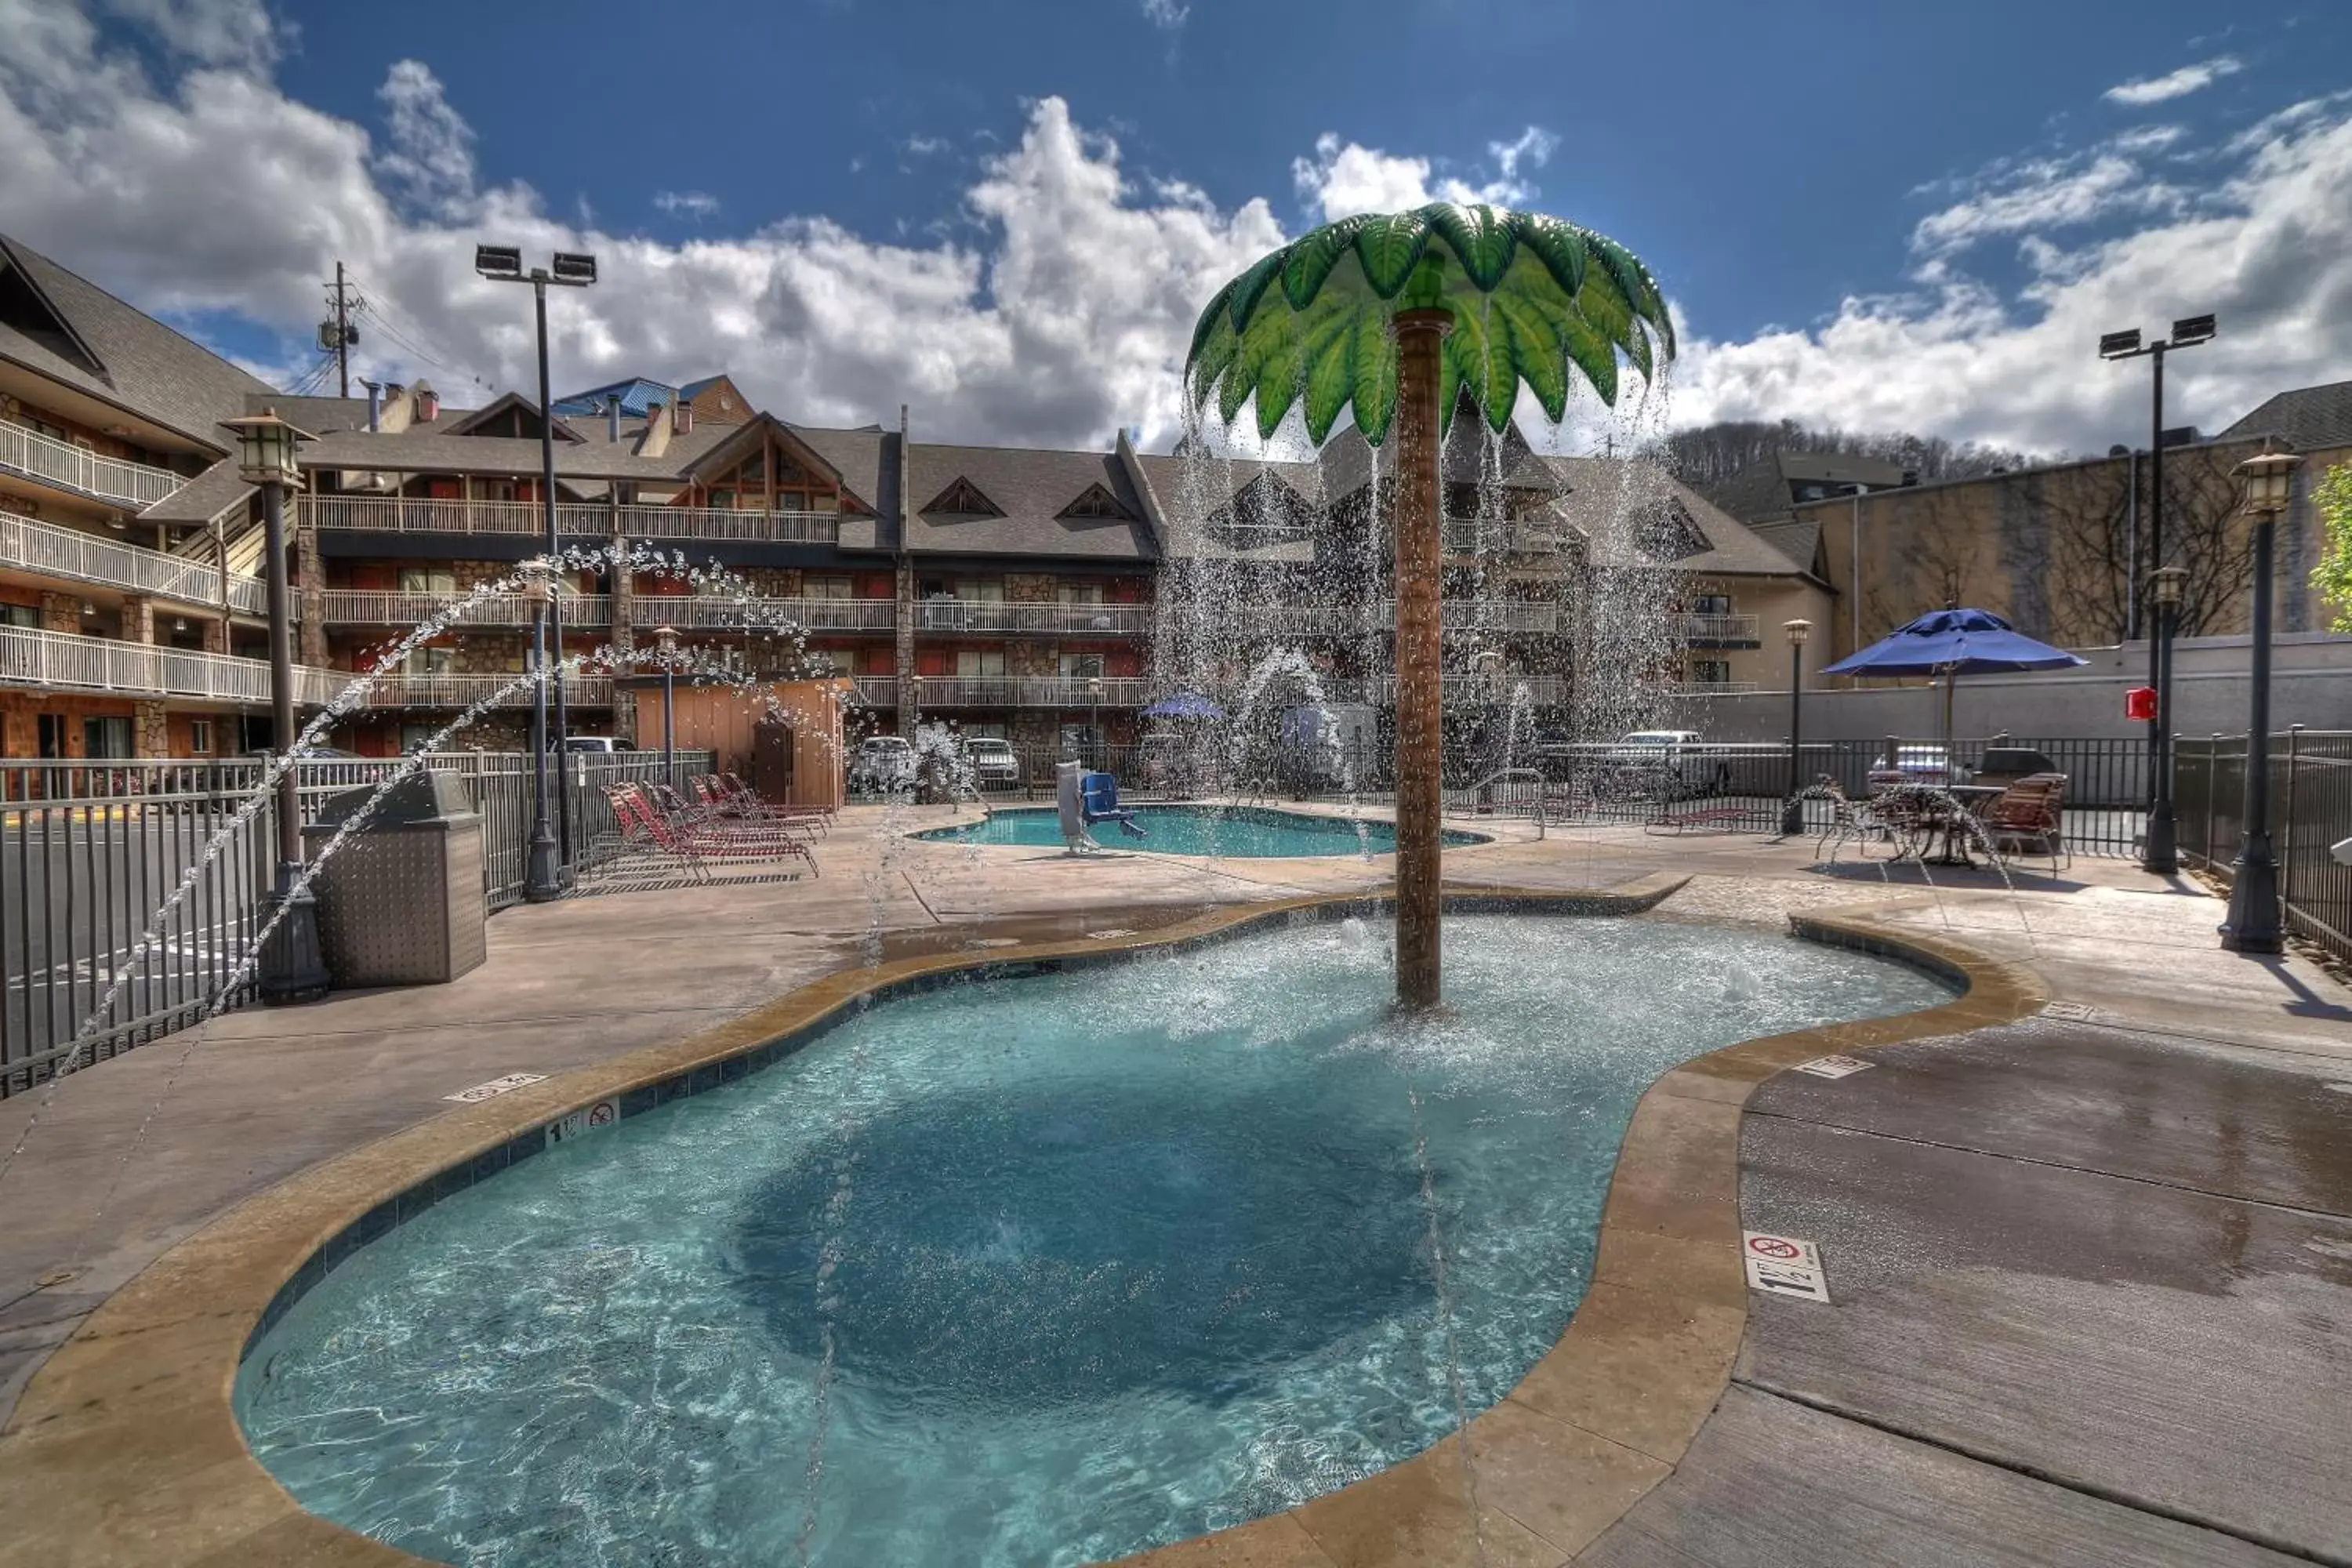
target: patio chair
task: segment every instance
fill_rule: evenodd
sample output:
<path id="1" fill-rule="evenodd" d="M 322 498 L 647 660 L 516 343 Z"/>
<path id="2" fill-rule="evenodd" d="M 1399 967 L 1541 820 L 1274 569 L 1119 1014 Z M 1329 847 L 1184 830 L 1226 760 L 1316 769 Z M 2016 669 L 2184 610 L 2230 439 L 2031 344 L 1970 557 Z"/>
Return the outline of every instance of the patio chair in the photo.
<path id="1" fill-rule="evenodd" d="M 604 791 L 614 813 L 624 847 L 646 858 L 672 861 L 684 867 L 698 883 L 709 881 L 709 868 L 690 846 L 680 843 L 661 825 L 636 784 L 607 785 Z"/>
<path id="2" fill-rule="evenodd" d="M 746 861 L 797 858 L 806 863 L 813 876 L 820 873 L 811 846 L 786 824 L 741 819 L 725 820 L 697 817 L 673 789 L 662 784 L 635 786 L 637 815 L 655 841 L 671 852 L 704 860 Z"/>
<path id="3" fill-rule="evenodd" d="M 1825 800 L 1832 805 L 1832 821 L 1817 839 L 1817 856 L 1826 851 L 1828 862 L 1834 865 L 1838 848 L 1850 840 L 1857 843 L 1864 858 L 1868 858 L 1867 846 L 1873 838 L 1891 837 L 1885 824 L 1877 816 L 1874 801 L 1856 801 L 1847 795 L 1832 776 L 1822 773 L 1814 785 L 1803 793 L 1806 797 Z"/>
<path id="4" fill-rule="evenodd" d="M 833 814 L 830 806 L 793 805 L 765 801 L 738 776 L 730 772 L 706 775 L 694 781 L 694 789 L 704 805 L 722 816 L 751 816 L 790 823 L 822 835 L 829 835 Z"/>
<path id="5" fill-rule="evenodd" d="M 2004 862 L 2013 855 L 2049 856 L 2053 877 L 2061 869 L 2061 858 L 2071 867 L 2071 851 L 2064 837 L 2063 823 L 2063 797 L 2068 776 L 2059 773 L 2040 773 L 2018 780 L 1983 808 L 1979 819 L 1993 850 Z"/>

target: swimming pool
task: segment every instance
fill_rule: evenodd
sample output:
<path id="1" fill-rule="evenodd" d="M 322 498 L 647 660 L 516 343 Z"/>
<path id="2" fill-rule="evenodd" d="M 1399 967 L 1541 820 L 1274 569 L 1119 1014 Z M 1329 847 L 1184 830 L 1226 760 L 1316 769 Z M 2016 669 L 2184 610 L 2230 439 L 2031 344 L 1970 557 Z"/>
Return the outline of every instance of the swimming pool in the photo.
<path id="1" fill-rule="evenodd" d="M 1782 938 L 1643 921 L 1475 915 L 1447 923 L 1448 1013 L 1391 1019 L 1387 927 L 1358 921 L 1272 932 L 1127 965 L 946 988 L 876 1006 L 753 1077 L 646 1110 L 460 1191 L 349 1257 L 256 1343 L 239 1375 L 237 1408 L 255 1452 L 307 1508 L 431 1559 L 503 1568 L 557 1562 L 1071 1564 L 1098 1561 L 1277 1510 L 1411 1456 L 1502 1395 L 1554 1342 L 1582 1295 L 1616 1146 L 1641 1091 L 1666 1066 L 1747 1037 L 1934 1005 L 1949 992 L 1908 968 Z M 1433 1234 L 1447 1260 L 1443 1300 L 1432 1268 Z"/>
<path id="2" fill-rule="evenodd" d="M 1315 857 L 1393 854 L 1396 839 L 1391 823 L 1251 806 L 1223 807 L 1186 805 L 1146 805 L 1132 807 L 1145 837 L 1126 836 L 1114 823 L 1098 824 L 1093 832 L 1105 846 L 1184 856 L 1238 858 Z M 916 833 L 918 839 L 966 844 L 1063 847 L 1057 811 L 1051 807 L 998 810 L 978 822 Z M 1449 847 L 1489 842 L 1486 835 L 1446 829 L 1442 842 Z"/>

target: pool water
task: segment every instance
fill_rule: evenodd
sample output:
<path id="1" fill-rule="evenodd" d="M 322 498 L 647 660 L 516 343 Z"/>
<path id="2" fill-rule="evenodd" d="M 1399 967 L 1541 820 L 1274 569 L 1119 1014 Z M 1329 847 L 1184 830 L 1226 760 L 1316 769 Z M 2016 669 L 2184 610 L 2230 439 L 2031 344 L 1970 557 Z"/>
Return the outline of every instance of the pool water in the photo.
<path id="1" fill-rule="evenodd" d="M 1112 823 L 1097 824 L 1092 831 L 1098 842 L 1109 847 L 1184 856 L 1235 858 L 1314 857 L 1391 854 L 1395 848 L 1394 826 L 1386 821 L 1362 820 L 1260 807 L 1150 805 L 1131 807 L 1145 836 L 1138 839 Z M 979 822 L 915 833 L 919 839 L 965 844 L 1064 847 L 1064 841 L 1055 808 L 998 810 Z M 1446 829 L 1442 841 L 1449 847 L 1489 842 L 1486 835 Z"/>
<path id="2" fill-rule="evenodd" d="M 1446 1015 L 1391 1019 L 1389 928 L 1349 920 L 1075 973 L 963 984 L 876 1006 L 751 1079 L 637 1115 L 454 1195 L 344 1261 L 257 1343 L 240 1373 L 237 1408 L 256 1453 L 308 1508 L 427 1558 L 467 1563 L 1078 1565 L 1275 1512 L 1411 1456 L 1501 1397 L 1555 1342 L 1583 1293 L 1616 1146 L 1642 1089 L 1671 1064 L 1744 1037 L 1937 1004 L 1947 988 L 1895 964 L 1759 933 L 1638 921 L 1490 916 L 1448 922 Z M 1445 1299 L 1432 1270 L 1433 1236 L 1445 1249 Z"/>

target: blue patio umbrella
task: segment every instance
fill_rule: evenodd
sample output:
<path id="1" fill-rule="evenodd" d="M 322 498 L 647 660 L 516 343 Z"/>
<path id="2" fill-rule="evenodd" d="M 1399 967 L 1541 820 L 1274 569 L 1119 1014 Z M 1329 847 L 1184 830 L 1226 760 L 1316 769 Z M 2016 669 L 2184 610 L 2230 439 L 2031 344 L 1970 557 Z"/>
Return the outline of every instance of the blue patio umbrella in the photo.
<path id="1" fill-rule="evenodd" d="M 1181 691 L 1144 710 L 1145 717 L 1197 720 L 1213 720 L 1225 717 L 1225 710 L 1198 692 Z"/>
<path id="2" fill-rule="evenodd" d="M 2042 670 L 2085 665 L 2087 660 L 2016 632 L 2003 617 L 1977 608 L 1950 608 L 1924 615 L 1868 647 L 1824 668 L 1822 674 L 1888 679 L 1923 676 L 1945 679 L 1945 739 L 1950 741 L 1953 681 L 1962 675 Z"/>

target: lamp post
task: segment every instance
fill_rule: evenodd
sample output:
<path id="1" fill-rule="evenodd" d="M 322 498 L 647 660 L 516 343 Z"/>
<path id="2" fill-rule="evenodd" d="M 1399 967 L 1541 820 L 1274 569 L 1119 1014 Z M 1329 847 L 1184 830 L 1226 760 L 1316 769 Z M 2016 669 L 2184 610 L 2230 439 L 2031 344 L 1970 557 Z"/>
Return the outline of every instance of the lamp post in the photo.
<path id="1" fill-rule="evenodd" d="M 2243 510 L 2254 520 L 2251 693 L 2241 845 L 2233 865 L 2228 915 L 2221 929 L 2221 946 L 2231 951 L 2263 953 L 2280 952 L 2283 943 L 2277 868 L 2268 828 L 2271 634 L 2274 526 L 2277 516 L 2290 505 L 2300 457 L 2266 440 L 2263 452 L 2237 465 L 2234 473 L 2243 482 Z"/>
<path id="2" fill-rule="evenodd" d="M 663 772 L 664 781 L 673 788 L 677 786 L 675 769 L 675 724 L 674 685 L 678 634 L 674 628 L 664 625 L 654 632 L 663 668 Z"/>
<path id="3" fill-rule="evenodd" d="M 520 247 L 477 245 L 477 274 L 489 280 L 530 284 L 534 291 L 541 434 L 541 491 L 547 557 L 551 563 L 562 557 L 554 485 L 552 424 L 547 330 L 547 289 L 550 285 L 587 288 L 597 280 L 597 263 L 593 254 L 554 252 L 549 268 L 524 270 Z M 539 633 L 538 668 L 542 671 L 542 694 L 549 645 L 554 649 L 554 745 L 560 752 L 569 732 L 560 609 L 551 593 Z M 542 797 L 547 792 L 548 742 L 543 717 L 534 748 L 535 791 Z M 560 864 L 568 864 L 572 851 L 569 804 L 567 795 L 557 802 L 562 834 Z M 560 880 L 534 892 L 534 882 L 526 881 L 526 898 L 538 902 L 559 895 Z"/>
<path id="4" fill-rule="evenodd" d="M 2138 329 L 2105 334 L 2100 338 L 2098 353 L 2104 360 L 2117 361 L 2144 356 L 2152 359 L 2152 409 L 2147 559 L 2152 564 L 2165 560 L 2163 532 L 2164 370 L 2166 355 L 2171 351 L 2209 342 L 2217 333 L 2215 316 L 2209 314 L 2174 321 L 2170 337 L 2144 343 Z M 2166 718 L 2159 704 L 2158 718 L 2151 723 L 2148 740 L 2152 773 L 2161 773 L 2165 750 L 2163 728 Z M 2150 637 L 2150 685 L 2161 688 L 2160 667 L 2166 656 L 2158 637 Z M 2126 602 L 2136 608 L 2140 603 L 2138 584 L 2134 582 Z M 2138 563 L 2134 560 L 2127 570 L 2136 573 Z"/>
<path id="5" fill-rule="evenodd" d="M 526 866 L 524 898 L 530 902 L 551 901 L 562 895 L 560 850 L 550 822 L 547 627 L 555 595 L 552 565 L 541 560 L 527 564 L 524 597 L 532 606 L 534 684 L 530 742 L 533 757 L 533 817 Z"/>
<path id="6" fill-rule="evenodd" d="M 1783 627 L 1790 650 L 1790 711 L 1789 775 L 1789 789 L 1782 814 L 1780 834 L 1783 838 L 1801 836 L 1804 832 L 1803 807 L 1800 796 L 1801 768 L 1801 650 L 1811 633 L 1811 623 L 1802 617 L 1786 621 Z"/>
<path id="7" fill-rule="evenodd" d="M 1090 676 L 1087 683 L 1090 700 L 1088 735 L 1091 748 L 1095 754 L 1095 765 L 1100 769 L 1107 764 L 1107 749 L 1104 744 L 1099 729 L 1099 710 L 1106 683 L 1100 675 Z"/>
<path id="8" fill-rule="evenodd" d="M 2188 572 L 2169 564 L 2152 573 L 2151 584 L 2157 615 L 2153 634 L 2160 650 L 2155 671 L 2157 742 L 2154 752 L 2155 779 L 2147 826 L 2143 841 L 2142 868 L 2152 874 L 2168 876 L 2178 872 L 2178 824 L 2173 794 L 2172 709 L 2172 642 Z"/>
<path id="9" fill-rule="evenodd" d="M 910 735 L 920 721 L 922 690 L 925 678 L 919 673 L 910 677 L 908 681 L 909 694 L 907 703 L 906 724 L 907 732 Z"/>
<path id="10" fill-rule="evenodd" d="M 284 507 L 286 493 L 301 483 L 296 451 L 299 441 L 313 438 L 266 408 L 260 416 L 223 422 L 237 433 L 240 478 L 259 488 L 264 510 L 273 727 L 278 746 L 286 753 L 286 765 L 277 789 L 278 866 L 269 904 L 278 912 L 277 926 L 259 958 L 257 985 L 263 1002 L 272 1005 L 315 1001 L 327 994 L 331 980 L 323 963 L 313 896 L 300 885 L 303 863 L 297 736 Z"/>

